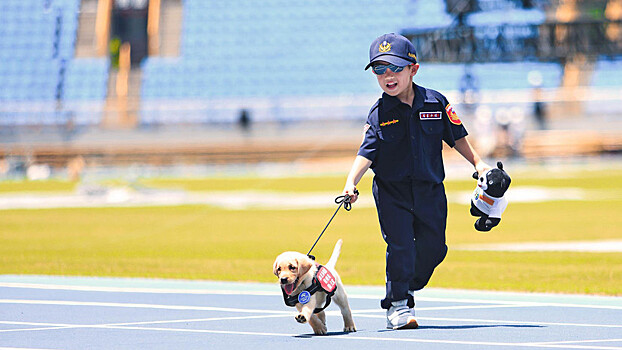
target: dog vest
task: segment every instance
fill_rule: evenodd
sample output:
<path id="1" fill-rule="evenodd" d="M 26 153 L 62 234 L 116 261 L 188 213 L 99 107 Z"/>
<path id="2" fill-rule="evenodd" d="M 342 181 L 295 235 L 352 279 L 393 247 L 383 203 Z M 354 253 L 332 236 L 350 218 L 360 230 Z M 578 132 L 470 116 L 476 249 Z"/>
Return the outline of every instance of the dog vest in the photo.
<path id="1" fill-rule="evenodd" d="M 481 211 L 487 215 L 492 218 L 501 218 L 501 216 L 508 204 L 508 202 L 505 196 L 499 198 L 493 197 L 485 193 L 486 192 L 479 187 L 476 187 L 472 199 L 473 204 Z"/>
<path id="2" fill-rule="evenodd" d="M 335 294 L 337 287 L 336 280 L 332 273 L 327 268 L 322 265 L 316 264 L 317 270 L 313 278 L 311 286 L 300 293 L 296 295 L 287 295 L 281 288 L 283 295 L 285 304 L 288 306 L 293 307 L 299 302 L 306 304 L 310 296 L 321 290 L 326 293 L 326 301 L 324 307 L 314 308 L 314 313 L 318 313 L 322 311 L 330 305 L 332 296 Z"/>

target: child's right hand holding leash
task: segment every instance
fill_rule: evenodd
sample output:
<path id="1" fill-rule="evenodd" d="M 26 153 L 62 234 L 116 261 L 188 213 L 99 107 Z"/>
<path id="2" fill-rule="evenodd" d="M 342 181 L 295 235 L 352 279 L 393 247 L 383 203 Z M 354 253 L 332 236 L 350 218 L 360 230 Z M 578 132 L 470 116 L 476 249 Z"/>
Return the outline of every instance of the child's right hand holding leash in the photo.
<path id="1" fill-rule="evenodd" d="M 342 193 L 342 195 L 346 195 L 350 197 L 350 202 L 351 204 L 355 203 L 358 198 L 359 193 L 354 184 L 346 184 L 346 185 Z"/>

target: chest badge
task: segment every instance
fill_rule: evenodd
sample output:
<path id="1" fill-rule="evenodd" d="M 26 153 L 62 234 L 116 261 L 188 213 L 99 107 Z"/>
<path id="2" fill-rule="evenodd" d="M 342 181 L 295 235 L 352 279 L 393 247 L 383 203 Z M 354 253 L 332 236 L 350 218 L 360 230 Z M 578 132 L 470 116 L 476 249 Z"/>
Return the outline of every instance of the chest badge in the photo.
<path id="1" fill-rule="evenodd" d="M 310 301 L 311 297 L 311 295 L 308 291 L 304 291 L 300 293 L 298 297 L 298 301 L 302 304 L 306 304 Z"/>
<path id="2" fill-rule="evenodd" d="M 400 121 L 396 119 L 393 119 L 393 120 L 380 123 L 381 128 L 382 127 L 398 123 Z"/>
<path id="3" fill-rule="evenodd" d="M 420 112 L 419 115 L 421 120 L 440 120 L 442 117 L 442 112 Z"/>

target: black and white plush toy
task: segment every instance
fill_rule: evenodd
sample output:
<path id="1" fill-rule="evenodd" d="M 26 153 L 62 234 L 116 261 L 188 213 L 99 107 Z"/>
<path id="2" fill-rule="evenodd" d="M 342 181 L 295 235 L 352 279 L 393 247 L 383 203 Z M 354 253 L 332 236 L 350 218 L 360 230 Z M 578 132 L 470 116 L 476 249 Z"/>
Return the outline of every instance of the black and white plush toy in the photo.
<path id="1" fill-rule="evenodd" d="M 501 216 L 507 206 L 508 202 L 504 196 L 511 183 L 511 178 L 503 169 L 503 164 L 499 161 L 496 168 L 490 170 L 478 178 L 476 171 L 472 176 L 479 181 L 471 199 L 471 206 L 470 213 L 474 216 L 480 217 L 475 223 L 475 228 L 479 231 L 489 231 L 501 221 Z"/>

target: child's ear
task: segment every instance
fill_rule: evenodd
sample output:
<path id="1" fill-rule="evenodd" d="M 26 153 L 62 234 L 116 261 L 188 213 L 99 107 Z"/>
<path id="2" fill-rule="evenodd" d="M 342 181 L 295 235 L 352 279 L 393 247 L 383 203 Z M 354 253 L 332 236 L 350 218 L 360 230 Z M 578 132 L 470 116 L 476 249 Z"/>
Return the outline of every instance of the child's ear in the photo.
<path id="1" fill-rule="evenodd" d="M 418 64 L 413 64 L 412 67 L 411 74 L 411 78 L 415 76 L 419 68 L 419 64 L 417 63 Z"/>

